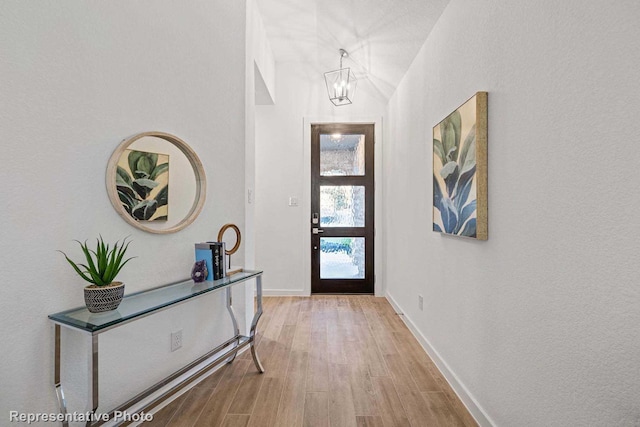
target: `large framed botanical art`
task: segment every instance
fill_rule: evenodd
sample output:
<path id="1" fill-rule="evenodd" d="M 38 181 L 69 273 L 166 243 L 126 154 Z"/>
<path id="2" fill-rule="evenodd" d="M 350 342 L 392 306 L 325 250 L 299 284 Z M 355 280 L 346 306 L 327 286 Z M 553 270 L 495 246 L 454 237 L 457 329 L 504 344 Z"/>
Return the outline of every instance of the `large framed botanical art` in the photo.
<path id="1" fill-rule="evenodd" d="M 478 92 L 433 128 L 433 231 L 445 234 L 484 240 L 488 240 L 487 194 L 487 92 Z"/>

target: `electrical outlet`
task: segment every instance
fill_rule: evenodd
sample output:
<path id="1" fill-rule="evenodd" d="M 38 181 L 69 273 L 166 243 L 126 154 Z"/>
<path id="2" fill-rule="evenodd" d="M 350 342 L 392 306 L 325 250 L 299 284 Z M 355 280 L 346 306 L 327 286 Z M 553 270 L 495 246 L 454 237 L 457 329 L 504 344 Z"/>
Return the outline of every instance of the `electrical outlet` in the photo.
<path id="1" fill-rule="evenodd" d="M 171 333 L 171 350 L 172 352 L 177 350 L 182 347 L 183 338 L 182 334 L 182 330 L 178 330 L 178 331 Z"/>
<path id="2" fill-rule="evenodd" d="M 418 302 L 419 310 L 423 311 L 423 297 L 422 295 L 418 295 Z"/>

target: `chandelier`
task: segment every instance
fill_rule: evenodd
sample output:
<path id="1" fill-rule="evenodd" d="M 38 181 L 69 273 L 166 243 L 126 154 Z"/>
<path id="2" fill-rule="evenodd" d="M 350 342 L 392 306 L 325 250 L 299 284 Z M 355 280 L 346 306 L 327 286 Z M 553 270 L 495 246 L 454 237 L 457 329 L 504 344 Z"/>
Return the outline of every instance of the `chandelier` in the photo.
<path id="1" fill-rule="evenodd" d="M 328 72 L 324 73 L 325 81 L 330 101 L 335 105 L 338 106 L 351 104 L 355 91 L 357 82 L 353 73 L 349 67 L 343 68 L 342 64 L 343 58 L 348 57 L 348 54 L 344 49 L 340 49 L 340 66 L 338 70 Z"/>

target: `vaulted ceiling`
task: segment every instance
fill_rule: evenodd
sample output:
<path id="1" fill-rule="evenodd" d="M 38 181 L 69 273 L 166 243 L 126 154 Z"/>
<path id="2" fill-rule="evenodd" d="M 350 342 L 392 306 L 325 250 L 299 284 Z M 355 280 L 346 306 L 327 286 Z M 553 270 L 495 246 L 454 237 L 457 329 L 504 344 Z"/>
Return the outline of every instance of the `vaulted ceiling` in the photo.
<path id="1" fill-rule="evenodd" d="M 343 48 L 349 52 L 350 58 L 343 63 L 354 68 L 357 78 L 386 99 L 391 96 L 446 6 L 450 0 L 256 0 L 275 58 L 276 62 L 302 62 L 318 69 L 318 73 L 338 68 L 339 60 L 338 49 Z"/>

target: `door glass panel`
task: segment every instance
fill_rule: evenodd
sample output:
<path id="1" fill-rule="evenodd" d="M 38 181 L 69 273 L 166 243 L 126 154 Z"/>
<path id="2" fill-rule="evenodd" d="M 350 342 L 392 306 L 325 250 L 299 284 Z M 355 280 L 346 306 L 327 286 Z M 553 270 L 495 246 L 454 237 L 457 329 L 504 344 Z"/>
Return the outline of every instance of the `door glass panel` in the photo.
<path id="1" fill-rule="evenodd" d="M 365 238 L 360 237 L 354 238 L 338 237 L 340 238 L 320 238 L 320 279 L 365 279 Z"/>
<path id="2" fill-rule="evenodd" d="M 365 227 L 365 186 L 323 186 L 320 186 L 320 227 Z"/>
<path id="3" fill-rule="evenodd" d="M 320 175 L 325 176 L 363 176 L 365 173 L 365 139 L 364 135 L 320 134 Z"/>

